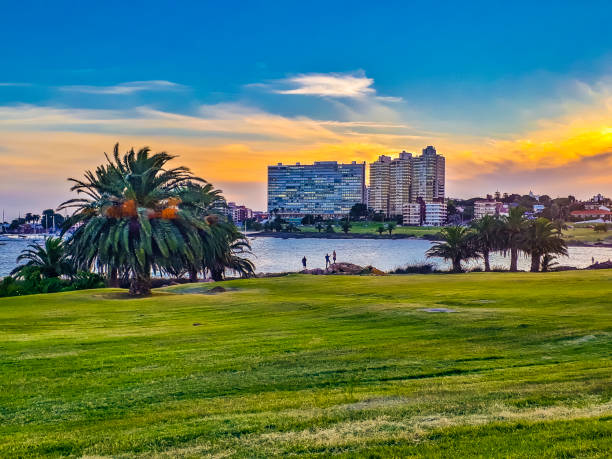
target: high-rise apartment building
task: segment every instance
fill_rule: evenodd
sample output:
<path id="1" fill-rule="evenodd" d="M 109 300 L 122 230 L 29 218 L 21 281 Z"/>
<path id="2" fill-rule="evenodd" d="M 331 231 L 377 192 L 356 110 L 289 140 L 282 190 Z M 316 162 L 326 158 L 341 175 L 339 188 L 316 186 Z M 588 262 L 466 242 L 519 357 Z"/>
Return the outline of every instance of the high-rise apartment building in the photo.
<path id="1" fill-rule="evenodd" d="M 368 204 L 375 212 L 381 212 L 387 215 L 402 215 L 406 204 L 415 202 L 420 198 L 424 203 L 444 200 L 445 188 L 445 161 L 443 156 L 437 154 L 434 147 L 428 145 L 421 156 L 415 157 L 410 153 L 402 152 L 397 159 L 392 159 L 388 156 L 380 156 L 376 162 L 370 164 L 370 190 Z"/>
<path id="2" fill-rule="evenodd" d="M 411 199 L 414 200 L 421 198 L 426 202 L 432 202 L 435 200 L 444 199 L 445 193 L 445 158 L 437 153 L 433 146 L 427 146 L 423 151 L 422 155 L 414 158 L 412 168 L 412 184 Z"/>
<path id="3" fill-rule="evenodd" d="M 389 194 L 389 209 L 388 213 L 391 215 L 402 215 L 404 204 L 411 202 L 412 171 L 413 155 L 404 151 L 397 158 L 392 160 L 390 167 Z"/>
<path id="4" fill-rule="evenodd" d="M 309 165 L 303 165 L 299 163 L 292 165 L 284 165 L 280 163 L 275 166 L 268 166 L 268 212 L 288 217 L 299 217 L 307 214 L 320 215 L 327 217 L 335 216 L 340 217 L 348 215 L 352 206 L 357 203 L 363 203 L 365 195 L 365 162 L 361 163 L 340 164 L 335 161 L 322 161 Z"/>
<path id="5" fill-rule="evenodd" d="M 376 212 L 381 212 L 387 215 L 389 211 L 390 182 L 391 168 L 391 157 L 383 155 L 378 158 L 378 160 L 370 164 L 370 181 L 368 197 L 368 207 L 372 209 Z"/>

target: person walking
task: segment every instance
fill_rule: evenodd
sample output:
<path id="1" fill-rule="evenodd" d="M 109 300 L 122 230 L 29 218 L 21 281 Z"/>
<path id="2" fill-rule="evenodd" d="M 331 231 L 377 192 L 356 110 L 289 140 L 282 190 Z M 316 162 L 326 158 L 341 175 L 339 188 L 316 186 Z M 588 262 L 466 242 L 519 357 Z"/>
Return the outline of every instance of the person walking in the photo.
<path id="1" fill-rule="evenodd" d="M 334 265 L 336 263 L 336 259 L 337 257 L 336 252 L 334 249 L 332 256 Z"/>
<path id="2" fill-rule="evenodd" d="M 325 256 L 326 266 L 326 270 L 329 267 L 330 263 L 330 256 L 331 255 L 327 254 Z"/>
<path id="3" fill-rule="evenodd" d="M 306 269 L 307 265 L 307 259 L 305 255 L 302 259 L 302 264 L 304 269 Z"/>

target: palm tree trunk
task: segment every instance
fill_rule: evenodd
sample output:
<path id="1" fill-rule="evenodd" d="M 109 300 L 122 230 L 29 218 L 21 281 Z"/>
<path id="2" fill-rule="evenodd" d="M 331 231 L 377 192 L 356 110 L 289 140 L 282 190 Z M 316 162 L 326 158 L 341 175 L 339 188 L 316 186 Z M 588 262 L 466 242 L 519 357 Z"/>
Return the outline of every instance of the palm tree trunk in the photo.
<path id="1" fill-rule="evenodd" d="M 537 253 L 532 253 L 531 267 L 530 271 L 533 272 L 539 272 L 540 268 L 540 262 L 541 258 L 539 254 Z"/>
<path id="2" fill-rule="evenodd" d="M 485 268 L 485 272 L 489 272 L 491 271 L 490 264 L 490 254 L 488 250 L 484 250 L 483 252 L 483 256 Z"/>
<path id="3" fill-rule="evenodd" d="M 130 296 L 148 296 L 151 294 L 151 290 L 150 273 L 139 272 L 135 273 L 130 282 L 130 287 L 129 292 Z"/>
<path id="4" fill-rule="evenodd" d="M 191 268 L 189 271 L 189 279 L 191 283 L 197 283 L 198 281 L 198 273 L 196 269 L 195 268 Z"/>
<path id="5" fill-rule="evenodd" d="M 517 272 L 518 270 L 518 250 L 516 247 L 512 247 L 510 254 L 511 252 L 510 271 L 513 272 Z"/>
<path id="6" fill-rule="evenodd" d="M 461 259 L 453 259 L 453 272 L 456 273 L 461 273 L 462 271 L 461 263 Z"/>
<path id="7" fill-rule="evenodd" d="M 116 267 L 112 267 L 109 276 L 109 287 L 114 288 L 118 288 L 119 286 L 118 274 L 118 270 Z"/>
<path id="8" fill-rule="evenodd" d="M 211 269 L 211 276 L 214 281 L 222 281 L 223 279 L 223 270 L 215 269 Z"/>

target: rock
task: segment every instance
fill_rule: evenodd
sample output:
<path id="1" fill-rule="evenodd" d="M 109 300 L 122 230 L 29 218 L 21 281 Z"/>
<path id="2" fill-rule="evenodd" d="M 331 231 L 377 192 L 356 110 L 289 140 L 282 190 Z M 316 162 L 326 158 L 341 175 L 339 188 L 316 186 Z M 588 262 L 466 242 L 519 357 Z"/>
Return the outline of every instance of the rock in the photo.
<path id="1" fill-rule="evenodd" d="M 377 275 L 386 275 L 386 273 L 374 267 L 371 267 L 370 265 L 370 274 Z"/>
<path id="2" fill-rule="evenodd" d="M 314 268 L 312 269 L 307 269 L 300 271 L 300 274 L 321 275 L 326 274 L 325 270 L 324 270 L 320 268 Z"/>
<path id="3" fill-rule="evenodd" d="M 612 261 L 609 260 L 605 262 L 597 262 L 593 264 L 586 268 L 584 268 L 589 270 L 598 269 L 612 269 Z"/>
<path id="4" fill-rule="evenodd" d="M 329 266 L 326 271 L 329 273 L 340 274 L 340 273 L 345 274 L 359 274 L 363 272 L 364 268 L 358 265 L 350 263 L 344 262 L 337 262 L 339 263 L 334 263 Z"/>

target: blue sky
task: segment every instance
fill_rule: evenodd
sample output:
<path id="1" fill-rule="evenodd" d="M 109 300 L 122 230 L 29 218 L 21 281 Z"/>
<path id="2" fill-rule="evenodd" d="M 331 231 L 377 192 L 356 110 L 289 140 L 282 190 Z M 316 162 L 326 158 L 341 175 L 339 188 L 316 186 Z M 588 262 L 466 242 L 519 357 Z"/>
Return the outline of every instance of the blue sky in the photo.
<path id="1" fill-rule="evenodd" d="M 0 165 L 9 167 L 0 194 L 9 209 L 39 205 L 40 189 L 48 189 L 48 201 L 63 199 L 66 193 L 64 178 L 96 165 L 117 140 L 127 147 L 142 141 L 154 148 L 176 148 L 189 166 L 223 188 L 228 196 L 261 209 L 265 200 L 265 166 L 268 162 L 319 159 L 335 153 L 339 159 L 373 160 L 379 154 L 436 145 L 449 160 L 449 191 L 456 195 L 483 195 L 495 188 L 560 193 L 559 178 L 582 166 L 586 156 L 602 157 L 597 170 L 609 170 L 609 108 L 608 104 L 612 59 L 612 36 L 609 32 L 610 2 L 387 2 L 376 6 L 371 2 L 73 2 L 6 2 L 0 25 L 0 131 Z M 574 193 L 611 192 L 605 180 L 582 177 L 576 183 Z M 44 162 L 58 153 L 65 161 L 65 170 L 47 170 Z M 12 177 L 34 171 L 32 182 L 23 182 L 24 191 Z M 483 167 L 478 177 L 465 173 L 465 168 Z M 525 152 L 525 140 L 537 143 L 536 151 Z M 584 149 L 575 140 L 589 135 Z M 537 171 L 540 183 L 528 183 Z M 239 164 L 248 158 L 246 170 Z"/>

